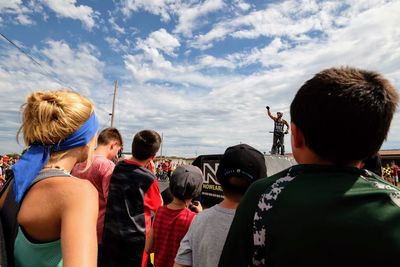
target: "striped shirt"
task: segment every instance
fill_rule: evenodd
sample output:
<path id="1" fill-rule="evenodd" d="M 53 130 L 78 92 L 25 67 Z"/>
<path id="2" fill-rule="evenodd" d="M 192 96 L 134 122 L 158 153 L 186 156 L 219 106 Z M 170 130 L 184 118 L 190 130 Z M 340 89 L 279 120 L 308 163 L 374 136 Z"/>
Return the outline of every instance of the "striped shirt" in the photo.
<path id="1" fill-rule="evenodd" d="M 161 206 L 157 211 L 153 225 L 154 231 L 154 244 L 155 262 L 155 266 L 160 267 L 173 267 L 175 257 L 179 248 L 180 242 L 185 235 L 193 219 L 196 214 L 187 208 L 177 210 L 173 210 L 165 206 Z"/>

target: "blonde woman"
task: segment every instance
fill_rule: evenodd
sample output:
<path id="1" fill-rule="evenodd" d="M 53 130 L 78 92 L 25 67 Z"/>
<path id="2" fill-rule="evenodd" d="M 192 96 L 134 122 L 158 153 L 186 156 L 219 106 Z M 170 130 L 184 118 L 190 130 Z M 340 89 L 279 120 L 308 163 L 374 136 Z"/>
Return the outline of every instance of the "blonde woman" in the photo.
<path id="1" fill-rule="evenodd" d="M 14 246 L 14 258 L 16 267 L 35 266 L 44 266 L 85 267 L 96 266 L 97 260 L 97 249 L 96 226 L 98 211 L 97 191 L 88 181 L 72 177 L 69 173 L 77 162 L 90 161 L 90 156 L 95 144 L 98 123 L 93 111 L 94 107 L 90 100 L 72 91 L 42 91 L 31 93 L 23 107 L 22 124 L 19 133 L 23 133 L 24 141 L 30 147 L 21 158 L 13 167 L 15 177 L 14 190 L 15 199 L 20 205 L 18 216 L 19 230 Z"/>

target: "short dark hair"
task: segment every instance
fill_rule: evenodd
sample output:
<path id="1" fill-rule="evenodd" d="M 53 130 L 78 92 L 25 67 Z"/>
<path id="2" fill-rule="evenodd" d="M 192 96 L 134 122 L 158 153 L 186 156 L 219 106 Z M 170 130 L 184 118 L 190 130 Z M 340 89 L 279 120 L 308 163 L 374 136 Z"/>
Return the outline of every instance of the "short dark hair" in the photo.
<path id="1" fill-rule="evenodd" d="M 362 160 L 376 153 L 386 138 L 399 98 L 395 88 L 383 76 L 376 72 L 347 67 L 325 69 L 317 74 L 300 88 L 291 104 L 290 110 L 292 122 L 302 131 L 307 146 L 323 159 L 329 160 L 338 165 L 343 165 L 352 161 Z"/>
<path id="2" fill-rule="evenodd" d="M 160 147 L 161 142 L 161 138 L 160 136 L 156 131 L 152 130 L 142 130 L 135 135 L 133 139 L 132 146 L 132 156 L 139 160 L 146 160 L 151 157 L 151 156 L 156 154 Z"/>
<path id="3" fill-rule="evenodd" d="M 122 137 L 120 133 L 116 128 L 110 127 L 102 130 L 99 135 L 97 141 L 98 145 L 106 145 L 110 143 L 111 141 L 115 140 L 119 142 L 121 146 L 123 146 L 123 142 Z"/>

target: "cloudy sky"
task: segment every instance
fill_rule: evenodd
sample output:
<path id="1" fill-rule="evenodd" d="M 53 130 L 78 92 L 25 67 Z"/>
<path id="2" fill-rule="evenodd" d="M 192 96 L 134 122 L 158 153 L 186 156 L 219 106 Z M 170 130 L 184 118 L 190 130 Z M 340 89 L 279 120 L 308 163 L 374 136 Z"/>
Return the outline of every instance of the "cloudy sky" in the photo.
<path id="1" fill-rule="evenodd" d="M 102 129 L 110 125 L 114 80 L 119 80 L 114 125 L 121 130 L 128 151 L 134 133 L 142 129 L 150 128 L 164 134 L 163 154 L 189 156 L 223 152 L 226 147 L 240 142 L 249 144 L 264 152 L 271 150 L 273 122 L 266 116 L 265 105 L 271 106 L 273 112 L 282 111 L 289 121 L 289 104 L 300 85 L 323 68 L 347 65 L 379 71 L 400 89 L 400 1 L 370 0 L 292 1 L 228 0 L 125 0 L 121 1 L 69 0 L 0 0 L 0 33 L 14 43 L 21 51 L 0 36 L 0 153 L 21 151 L 24 146 L 16 144 L 15 135 L 20 123 L 20 106 L 31 91 L 41 89 L 72 88 L 94 100 Z M 394 119 L 388 139 L 382 147 L 387 149 L 400 148 L 400 115 L 399 110 Z"/>

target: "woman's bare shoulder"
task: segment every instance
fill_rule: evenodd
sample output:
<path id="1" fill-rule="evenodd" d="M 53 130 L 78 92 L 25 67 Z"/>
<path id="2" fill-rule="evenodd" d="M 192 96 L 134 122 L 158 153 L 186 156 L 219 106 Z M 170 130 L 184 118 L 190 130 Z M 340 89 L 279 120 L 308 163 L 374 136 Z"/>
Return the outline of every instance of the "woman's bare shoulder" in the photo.
<path id="1" fill-rule="evenodd" d="M 74 177 L 53 177 L 41 181 L 34 185 L 28 193 L 26 197 L 28 199 L 35 196 L 47 199 L 47 201 L 53 201 L 54 204 L 63 205 L 72 202 L 79 201 L 83 200 L 88 201 L 94 198 L 97 200 L 97 191 L 93 185 L 87 180 L 81 179 Z"/>

